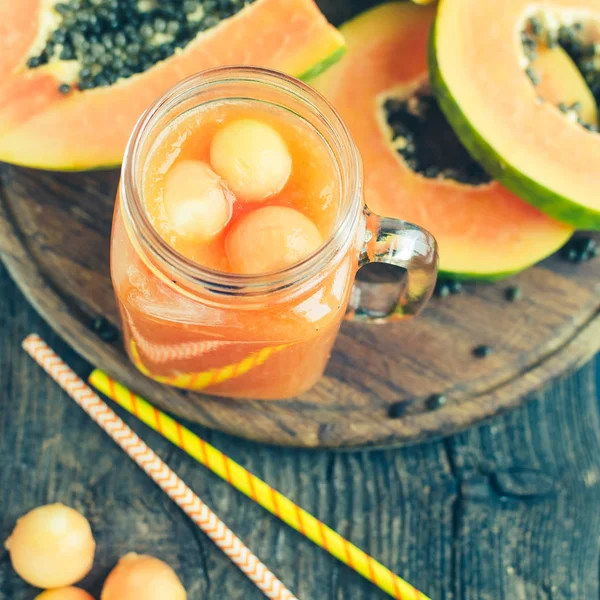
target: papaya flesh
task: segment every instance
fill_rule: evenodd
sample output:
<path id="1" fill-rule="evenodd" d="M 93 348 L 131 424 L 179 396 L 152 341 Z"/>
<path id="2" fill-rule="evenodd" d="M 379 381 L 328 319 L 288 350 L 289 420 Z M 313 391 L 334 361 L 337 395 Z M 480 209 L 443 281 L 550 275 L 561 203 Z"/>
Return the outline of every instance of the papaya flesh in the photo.
<path id="1" fill-rule="evenodd" d="M 592 55 L 578 62 L 580 69 L 584 63 L 592 67 L 585 80 L 600 89 L 599 64 L 593 53 L 600 39 L 600 0 L 561 0 L 546 4 L 523 0 L 504 0 L 500 2 L 483 2 L 479 0 L 440 0 L 430 43 L 430 67 L 432 83 L 442 109 L 463 144 L 491 175 L 516 194 L 548 214 L 577 228 L 600 229 L 600 172 L 597 167 L 600 156 L 600 137 L 595 126 L 565 104 L 558 109 L 538 88 L 550 74 L 536 70 L 535 56 L 539 51 L 539 41 L 562 45 L 571 51 L 583 47 L 592 49 Z"/>
<path id="2" fill-rule="evenodd" d="M 312 0 L 231 0 L 230 4 L 238 7 L 237 12 L 219 20 L 202 8 L 220 3 L 195 0 L 141 0 L 136 6 L 146 4 L 153 13 L 149 24 L 144 21 L 149 15 L 134 15 L 138 20 L 127 24 L 124 31 L 111 29 L 112 24 L 105 15 L 119 5 L 112 0 L 85 3 L 88 21 L 78 26 L 82 11 L 67 12 L 66 3 L 52 0 L 21 0 L 0 3 L 0 160 L 26 166 L 62 170 L 80 170 L 120 165 L 127 140 L 137 119 L 152 102 L 180 80 L 205 69 L 230 65 L 252 65 L 276 69 L 303 78 L 313 76 L 339 58 L 344 50 L 343 37 L 329 23 Z M 156 47 L 144 55 L 140 50 L 156 40 Z M 190 16 L 184 11 L 191 3 L 199 8 Z M 169 36 L 172 31 L 185 31 L 186 38 Z M 104 11 L 89 16 L 95 4 Z M 95 34 L 101 22 L 106 32 Z M 121 12 L 111 17 L 125 19 Z M 72 30 L 79 26 L 85 35 Z M 121 8 L 129 0 L 119 0 Z M 148 29 L 152 38 L 145 42 Z M 168 4 L 172 13 L 165 13 Z"/>
<path id="3" fill-rule="evenodd" d="M 427 50 L 428 35 L 436 9 L 407 3 L 389 3 L 374 8 L 342 26 L 341 30 L 346 40 L 347 54 L 342 60 L 312 82 L 336 107 L 349 127 L 363 158 L 365 177 L 365 201 L 374 212 L 412 222 L 430 231 L 439 243 L 440 269 L 448 275 L 458 278 L 478 278 L 491 280 L 520 271 L 547 256 L 563 245 L 572 233 L 571 228 L 548 217 L 494 181 L 473 185 L 443 177 L 415 172 L 398 150 L 397 142 L 390 133 L 384 108 L 392 102 L 403 102 L 428 85 Z M 444 135 L 454 134 L 446 122 L 446 132 L 433 130 L 425 142 L 436 150 Z M 470 166 L 467 175 L 483 182 L 489 180 Z M 464 161 L 470 160 L 463 148 Z"/>
<path id="4" fill-rule="evenodd" d="M 597 105 L 594 97 L 578 68 L 566 52 L 559 45 L 552 48 L 545 46 L 540 46 L 531 64 L 539 81 L 536 86 L 537 94 L 544 99 L 550 99 L 558 106 L 570 107 L 576 104 L 580 105 L 578 115 L 584 122 L 597 126 L 598 122 Z"/>

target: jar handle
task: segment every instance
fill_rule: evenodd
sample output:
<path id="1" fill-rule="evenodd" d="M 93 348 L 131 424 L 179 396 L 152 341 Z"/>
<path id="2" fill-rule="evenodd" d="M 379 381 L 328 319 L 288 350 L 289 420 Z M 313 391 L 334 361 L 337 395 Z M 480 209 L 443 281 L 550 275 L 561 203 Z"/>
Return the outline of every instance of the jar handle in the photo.
<path id="1" fill-rule="evenodd" d="M 366 223 L 365 239 L 359 259 L 359 268 L 370 263 L 386 263 L 406 269 L 404 284 L 399 295 L 396 284 L 376 282 L 356 281 L 352 293 L 346 318 L 350 320 L 357 320 L 375 322 L 387 322 L 401 319 L 418 314 L 430 298 L 436 282 L 438 261 L 437 244 L 434 237 L 427 231 L 415 225 L 396 219 L 378 216 L 365 207 L 364 212 Z"/>

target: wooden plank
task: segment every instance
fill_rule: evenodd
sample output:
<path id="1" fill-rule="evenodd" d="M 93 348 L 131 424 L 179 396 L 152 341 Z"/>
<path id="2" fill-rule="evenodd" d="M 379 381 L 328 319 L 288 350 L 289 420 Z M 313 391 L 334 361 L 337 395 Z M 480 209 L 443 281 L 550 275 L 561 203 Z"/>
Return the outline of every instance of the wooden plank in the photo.
<path id="1" fill-rule="evenodd" d="M 261 446 L 189 424 L 196 431 L 422 589 L 436 600 L 562 599 L 585 600 L 599 597 L 598 569 L 600 526 L 600 406 L 594 372 L 600 367 L 597 360 L 506 416 L 446 440 L 395 450 L 349 453 L 294 450 Z M 38 504 L 61 501 L 80 509 L 90 518 L 98 543 L 97 563 L 84 585 L 98 597 L 105 575 L 123 553 L 133 550 L 158 555 L 175 567 L 186 584 L 190 600 L 261 599 L 261 595 L 186 519 L 88 417 L 17 347 L 29 331 L 38 331 L 82 372 L 87 367 L 29 308 L 1 268 L 0 271 L 0 453 L 4 460 L 0 475 L 0 541 L 5 539 L 19 516 Z M 381 600 L 388 597 L 285 526 L 127 415 L 128 421 L 302 600 Z M 11 571 L 6 551 L 0 549 L 0 600 L 30 600 L 36 594 Z"/>

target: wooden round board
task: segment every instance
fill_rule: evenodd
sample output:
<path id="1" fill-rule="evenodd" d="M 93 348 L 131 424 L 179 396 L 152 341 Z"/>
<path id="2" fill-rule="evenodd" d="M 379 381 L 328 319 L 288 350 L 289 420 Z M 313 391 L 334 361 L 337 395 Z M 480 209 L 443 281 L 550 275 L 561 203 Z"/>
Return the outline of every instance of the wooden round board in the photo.
<path id="1" fill-rule="evenodd" d="M 118 172 L 54 173 L 4 166 L 0 167 L 0 252 L 5 264 L 29 300 L 46 319 L 86 359 L 159 406 L 199 423 L 250 439 L 284 445 L 345 448 L 404 444 L 446 435 L 522 403 L 527 394 L 551 379 L 587 360 L 600 346 L 600 258 L 575 266 L 555 256 L 505 283 L 467 285 L 461 295 L 433 299 L 421 317 L 389 325 L 344 323 L 325 376 L 317 386 L 299 398 L 280 401 L 239 401 L 183 392 L 162 386 L 141 375 L 128 360 L 119 341 L 104 342 L 91 324 L 100 316 L 119 326 L 109 273 L 109 237 Z M 524 298 L 508 303 L 504 296 L 507 285 L 519 283 Z M 474 346 L 489 344 L 494 353 L 483 359 L 472 356 Z M 447 397 L 445 405 L 434 408 L 428 399 L 439 392 Z"/>

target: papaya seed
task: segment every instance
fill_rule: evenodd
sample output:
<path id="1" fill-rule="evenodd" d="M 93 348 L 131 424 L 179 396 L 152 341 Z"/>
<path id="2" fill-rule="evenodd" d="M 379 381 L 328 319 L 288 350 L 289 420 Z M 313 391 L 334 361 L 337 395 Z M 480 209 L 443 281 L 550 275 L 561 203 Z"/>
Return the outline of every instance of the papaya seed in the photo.
<path id="1" fill-rule="evenodd" d="M 429 410 L 434 410 L 438 409 L 442 407 L 446 404 L 447 400 L 446 396 L 442 394 L 437 393 L 429 396 L 426 401 L 426 405 Z"/>
<path id="2" fill-rule="evenodd" d="M 184 48 L 201 32 L 218 25 L 221 21 L 234 15 L 254 0 L 164 0 L 160 2 L 140 2 L 136 0 L 71 0 L 57 2 L 52 8 L 56 15 L 57 26 L 49 33 L 44 49 L 39 55 L 28 58 L 27 67 L 34 70 L 52 60 L 66 61 L 76 60 L 83 69 L 98 64 L 99 69 L 93 68 L 92 77 L 80 77 L 73 85 L 82 90 L 111 84 L 118 80 L 149 69 L 155 64 L 173 55 L 176 48 Z"/>
<path id="3" fill-rule="evenodd" d="M 513 302 L 522 299 L 522 290 L 518 285 L 514 285 L 509 287 L 505 291 L 505 299 L 510 302 Z"/>
<path id="4" fill-rule="evenodd" d="M 525 72 L 528 77 L 533 85 L 536 85 L 540 83 L 540 79 L 538 75 L 536 74 L 534 69 L 530 66 L 528 66 L 525 70 Z"/>
<path id="5" fill-rule="evenodd" d="M 409 168 L 427 178 L 434 179 L 451 179 L 469 185 L 488 183 L 491 179 L 478 163 L 472 159 L 461 144 L 444 117 L 434 96 L 427 89 L 406 98 L 386 98 L 382 107 L 390 132 L 391 144 Z M 443 140 L 444 144 L 432 143 L 432 139 Z"/>

